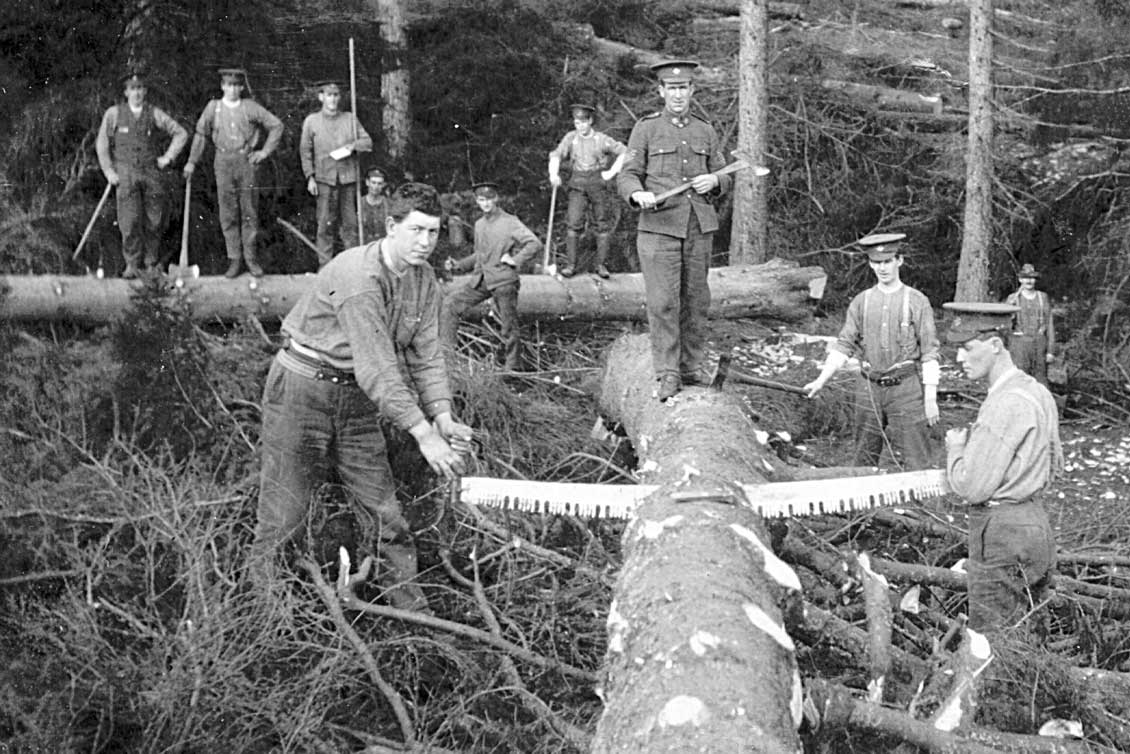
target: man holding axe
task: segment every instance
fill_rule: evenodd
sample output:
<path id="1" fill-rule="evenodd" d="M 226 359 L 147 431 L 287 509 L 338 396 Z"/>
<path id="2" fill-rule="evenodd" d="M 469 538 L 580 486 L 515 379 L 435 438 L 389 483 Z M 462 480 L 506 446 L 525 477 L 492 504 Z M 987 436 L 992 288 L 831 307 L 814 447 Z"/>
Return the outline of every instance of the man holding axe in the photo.
<path id="1" fill-rule="evenodd" d="M 725 162 L 715 128 L 689 111 L 694 91 L 693 74 L 698 64 L 692 61 L 674 60 L 650 66 L 658 80 L 658 92 L 664 102 L 664 110 L 640 118 L 629 137 L 627 162 L 618 177 L 618 192 L 630 205 L 640 209 L 637 245 L 645 286 L 653 365 L 658 384 L 657 397 L 662 402 L 677 394 L 684 384 L 701 384 L 709 295 L 707 279 L 714 234 L 720 224 L 711 200 L 731 190 L 732 176 L 722 172 Z M 664 192 L 681 186 L 676 194 L 664 196 Z"/>

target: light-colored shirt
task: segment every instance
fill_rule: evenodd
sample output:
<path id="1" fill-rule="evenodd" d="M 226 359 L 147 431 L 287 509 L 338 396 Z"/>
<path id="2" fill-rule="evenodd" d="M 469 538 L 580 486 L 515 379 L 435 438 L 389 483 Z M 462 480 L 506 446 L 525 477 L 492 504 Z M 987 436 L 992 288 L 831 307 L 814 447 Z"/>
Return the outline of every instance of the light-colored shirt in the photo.
<path id="1" fill-rule="evenodd" d="M 964 446 L 950 446 L 947 450 L 947 476 L 952 489 L 970 504 L 1022 502 L 1043 489 L 1063 468 L 1063 456 L 1058 423 L 1058 411 L 1051 393 L 1033 378 L 1014 367 L 1001 375 L 990 388 Z"/>
<path id="2" fill-rule="evenodd" d="M 848 307 L 844 323 L 836 342 L 830 347 L 850 357 L 856 356 L 867 362 L 872 370 L 882 371 L 902 362 L 910 361 L 925 362 L 938 360 L 939 344 L 933 310 L 924 294 L 902 283 L 900 289 L 885 294 L 877 285 L 855 296 Z"/>
<path id="3" fill-rule="evenodd" d="M 320 183 L 334 185 L 354 183 L 359 179 L 359 164 L 358 153 L 372 151 L 372 139 L 352 112 L 340 111 L 331 116 L 320 110 L 306 117 L 303 124 L 299 147 L 303 173 L 308 178 L 313 177 Z M 338 148 L 355 142 L 353 153 L 342 159 L 336 160 L 329 154 Z"/>
<path id="4" fill-rule="evenodd" d="M 601 132 L 594 131 L 587 137 L 582 136 L 577 130 L 572 130 L 565 135 L 558 146 L 549 154 L 562 160 L 571 159 L 573 172 L 589 172 L 606 169 L 608 162 L 608 158 L 617 156 L 626 152 L 627 148 L 624 144 Z"/>
<path id="5" fill-rule="evenodd" d="M 473 269 L 474 275 L 470 282 L 473 287 L 483 283 L 488 290 L 519 281 L 519 270 L 542 249 L 542 244 L 533 233 L 516 216 L 497 208 L 491 215 L 484 215 L 477 220 L 474 227 L 474 253 L 455 262 L 456 272 L 466 272 Z M 513 267 L 501 261 L 502 256 L 508 253 L 517 265 Z"/>
<path id="6" fill-rule="evenodd" d="M 188 161 L 196 165 L 202 155 L 208 137 L 212 138 L 217 154 L 239 152 L 246 154 L 254 150 L 261 128 L 267 135 L 261 150 L 266 157 L 275 150 L 283 134 L 283 122 L 263 106 L 251 99 L 241 99 L 238 104 L 230 105 L 216 98 L 206 105 L 196 124 L 194 137 Z"/>
<path id="7" fill-rule="evenodd" d="M 1014 315 L 1014 330 L 1027 336 L 1045 335 L 1047 339 L 1047 353 L 1053 353 L 1056 339 L 1051 307 L 1046 293 L 1042 291 L 1035 291 L 1032 297 L 1025 296 L 1019 289 L 1006 297 L 1006 303 L 1020 307 L 1020 311 Z"/>
<path id="8" fill-rule="evenodd" d="M 430 265 L 411 266 L 400 276 L 393 274 L 382 257 L 380 241 L 341 252 L 318 272 L 311 290 L 304 294 L 285 319 L 281 328 L 292 340 L 315 352 L 330 365 L 354 372 L 359 386 L 388 420 L 405 430 L 422 421 L 450 411 L 451 392 L 438 336 L 438 314 L 442 294 Z"/>
<path id="9" fill-rule="evenodd" d="M 107 172 L 114 167 L 115 157 L 113 153 L 114 136 L 120 125 L 124 128 L 126 123 L 131 123 L 140 119 L 131 113 L 128 104 L 123 103 L 108 108 L 104 114 L 95 143 L 96 153 L 103 172 Z M 154 126 L 171 137 L 169 145 L 162 156 L 170 161 L 174 160 L 186 143 L 188 135 L 186 129 L 159 108 L 144 104 L 142 109 L 149 108 Z M 118 124 L 121 118 L 122 124 Z"/>

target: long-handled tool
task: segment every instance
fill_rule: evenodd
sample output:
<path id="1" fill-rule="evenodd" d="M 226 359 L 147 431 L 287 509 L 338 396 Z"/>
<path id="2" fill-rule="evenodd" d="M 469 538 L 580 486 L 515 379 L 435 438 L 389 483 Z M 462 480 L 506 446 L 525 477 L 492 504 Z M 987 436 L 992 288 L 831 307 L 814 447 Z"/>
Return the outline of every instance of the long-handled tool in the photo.
<path id="1" fill-rule="evenodd" d="M 291 223 L 281 218 L 277 218 L 277 221 L 287 230 L 317 254 L 318 250 L 316 244 L 312 241 Z"/>
<path id="2" fill-rule="evenodd" d="M 557 274 L 556 263 L 550 263 L 553 255 L 552 246 L 552 234 L 558 185 L 553 185 L 551 193 L 551 198 L 547 228 L 547 233 L 543 256 L 543 262 L 542 269 L 544 274 L 553 276 Z"/>
<path id="3" fill-rule="evenodd" d="M 179 288 L 183 287 L 185 278 L 194 279 L 200 278 L 199 265 L 189 265 L 188 260 L 189 230 L 191 217 L 190 210 L 191 174 L 186 179 L 181 243 L 179 265 L 170 265 L 169 274 L 174 280 L 174 285 Z"/>
<path id="4" fill-rule="evenodd" d="M 752 168 L 757 176 L 764 176 L 769 174 L 769 169 L 762 166 L 753 166 L 741 158 L 712 173 L 714 176 L 721 176 L 736 172 L 745 169 Z M 664 201 L 693 187 L 693 181 L 688 181 L 660 193 L 655 196 L 655 201 L 656 205 L 660 204 Z"/>
<path id="5" fill-rule="evenodd" d="M 355 66 L 355 53 L 354 38 L 350 37 L 348 42 L 351 107 L 352 125 L 352 137 L 355 144 L 357 139 L 357 125 L 359 117 L 357 111 L 357 94 Z M 360 162 L 359 157 L 357 161 L 358 173 L 358 179 L 354 182 L 355 190 L 354 200 L 357 218 L 358 244 L 362 246 L 365 242 L 361 186 L 364 180 L 360 174 Z"/>
<path id="6" fill-rule="evenodd" d="M 734 368 L 731 363 L 733 359 L 728 353 L 722 353 L 719 358 L 718 364 L 713 377 L 708 382 L 712 388 L 721 389 L 727 379 L 736 382 L 791 393 L 807 397 L 807 393 L 802 387 L 790 384 L 755 376 Z"/>
<path id="7" fill-rule="evenodd" d="M 108 182 L 96 207 L 72 256 L 72 261 L 76 261 L 89 237 L 97 219 L 110 195 L 113 185 Z M 99 268 L 102 268 L 100 262 Z"/>

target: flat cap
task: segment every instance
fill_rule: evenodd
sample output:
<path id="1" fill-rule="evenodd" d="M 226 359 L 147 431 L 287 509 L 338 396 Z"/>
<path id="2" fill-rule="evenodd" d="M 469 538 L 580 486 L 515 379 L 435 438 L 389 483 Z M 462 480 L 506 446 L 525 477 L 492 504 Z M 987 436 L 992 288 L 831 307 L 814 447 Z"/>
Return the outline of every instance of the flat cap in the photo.
<path id="1" fill-rule="evenodd" d="M 963 344 L 981 335 L 988 334 L 1001 334 L 1011 330 L 1013 316 L 1020 311 L 1020 307 L 1004 303 L 988 302 L 949 302 L 943 304 L 943 308 L 953 313 L 946 335 L 946 342 L 953 344 Z"/>
<path id="2" fill-rule="evenodd" d="M 1020 269 L 1017 274 L 1017 278 L 1036 278 L 1040 276 L 1040 272 L 1030 263 L 1025 263 Z"/>
<path id="3" fill-rule="evenodd" d="M 247 76 L 247 71 L 242 68 L 221 68 L 217 70 L 222 80 L 229 78 L 237 78 L 241 81 L 245 81 Z"/>
<path id="4" fill-rule="evenodd" d="M 906 238 L 906 233 L 882 233 L 865 236 L 856 242 L 868 256 L 871 261 L 882 261 L 894 257 L 901 253 L 901 244 Z"/>
<path id="5" fill-rule="evenodd" d="M 689 83 L 693 81 L 695 70 L 701 65 L 697 62 L 690 60 L 669 60 L 654 64 L 649 67 L 659 81 L 663 83 Z"/>
<path id="6" fill-rule="evenodd" d="M 594 105 L 582 103 L 575 103 L 570 106 L 570 113 L 575 117 L 579 114 L 586 115 L 590 118 L 595 114 L 596 110 Z"/>
<path id="7" fill-rule="evenodd" d="M 341 81 L 339 79 L 331 78 L 315 81 L 311 86 L 318 92 L 324 91 L 330 88 L 336 88 L 340 91 L 342 87 Z"/>
<path id="8" fill-rule="evenodd" d="M 147 76 L 145 72 L 138 70 L 132 70 L 122 75 L 121 82 L 126 86 L 134 85 L 141 86 L 145 86 Z"/>

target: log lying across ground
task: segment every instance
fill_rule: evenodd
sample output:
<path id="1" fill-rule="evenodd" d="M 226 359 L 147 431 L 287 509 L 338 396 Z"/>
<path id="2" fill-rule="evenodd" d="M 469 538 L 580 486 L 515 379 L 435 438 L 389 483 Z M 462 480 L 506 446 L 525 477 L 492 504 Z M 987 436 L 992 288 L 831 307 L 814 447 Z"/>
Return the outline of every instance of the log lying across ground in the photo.
<path id="1" fill-rule="evenodd" d="M 602 411 L 622 425 L 635 445 L 645 481 L 662 486 L 645 501 L 623 535 L 623 560 L 609 613 L 604 712 L 598 725 L 592 752 L 648 751 L 661 752 L 800 751 L 796 728 L 801 718 L 802 689 L 792 641 L 785 631 L 777 600 L 789 589 L 800 589 L 795 573 L 772 554 L 764 527 L 733 482 L 761 481 L 765 448 L 756 441 L 756 428 L 734 395 L 704 388 L 687 388 L 666 405 L 655 400 L 648 338 L 637 335 L 620 337 L 610 349 L 601 392 Z"/>
<path id="2" fill-rule="evenodd" d="M 67 321 L 101 325 L 113 321 L 129 309 L 131 294 L 143 287 L 143 282 L 90 277 L 88 276 L 0 276 L 0 318 L 19 321 Z M 800 323 L 812 315 L 812 304 L 822 297 L 826 276 L 820 267 L 800 267 L 777 259 L 760 265 L 715 268 L 709 272 L 712 295 L 711 317 L 721 318 L 755 317 Z M 548 275 L 523 275 L 518 312 L 524 319 L 645 320 L 644 282 L 640 274 L 616 274 L 606 281 L 587 274 L 566 280 Z M 213 277 L 185 280 L 182 288 L 169 287 L 171 296 L 183 296 L 191 305 L 194 318 L 202 321 L 221 320 L 232 321 L 254 316 L 263 319 L 281 319 L 311 285 L 313 274 L 299 275 L 268 275 L 258 279 L 247 276 L 232 279 Z"/>

